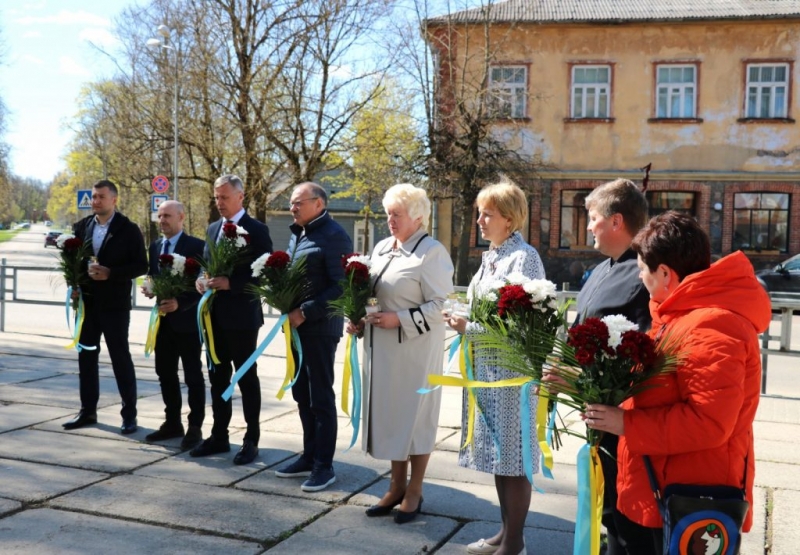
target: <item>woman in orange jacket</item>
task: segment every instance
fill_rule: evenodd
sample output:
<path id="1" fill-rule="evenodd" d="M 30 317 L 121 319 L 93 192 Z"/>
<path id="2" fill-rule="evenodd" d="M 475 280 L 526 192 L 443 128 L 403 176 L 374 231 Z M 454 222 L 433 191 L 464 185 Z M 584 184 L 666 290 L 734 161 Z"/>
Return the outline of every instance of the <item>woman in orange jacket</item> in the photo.
<path id="1" fill-rule="evenodd" d="M 662 553 L 662 521 L 647 476 L 643 456 L 649 455 L 661 487 L 673 483 L 743 487 L 751 505 L 755 466 L 752 428 L 760 393 L 761 369 L 758 335 L 768 327 L 771 317 L 770 298 L 756 280 L 750 261 L 739 251 L 710 264 L 709 237 L 693 218 L 671 211 L 653 218 L 633 240 L 642 281 L 651 295 L 652 336 L 680 337 L 684 359 L 675 372 L 652 379 L 652 386 L 617 407 L 588 405 L 584 417 L 589 427 L 619 435 L 617 488 L 618 500 L 614 516 L 621 542 L 629 554 Z M 750 531 L 752 514 L 748 514 L 742 530 Z"/>

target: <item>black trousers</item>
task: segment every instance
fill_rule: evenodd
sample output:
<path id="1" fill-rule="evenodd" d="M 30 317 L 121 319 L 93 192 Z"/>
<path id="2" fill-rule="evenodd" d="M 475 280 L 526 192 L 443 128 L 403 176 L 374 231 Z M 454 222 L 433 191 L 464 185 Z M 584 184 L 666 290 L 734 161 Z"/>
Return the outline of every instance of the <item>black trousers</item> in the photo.
<path id="1" fill-rule="evenodd" d="M 248 330 L 223 330 L 216 324 L 213 329 L 215 350 L 220 362 L 209 366 L 209 378 L 211 386 L 212 411 L 214 419 L 212 434 L 216 440 L 227 441 L 229 437 L 228 428 L 232 414 L 232 401 L 223 401 L 222 395 L 229 385 L 234 370 L 239 368 L 250 356 L 255 351 L 257 344 L 258 329 Z M 257 372 L 257 363 L 248 370 L 238 383 L 247 428 L 244 439 L 258 443 L 260 436 L 259 424 L 261 405 L 261 396 L 260 383 Z"/>
<path id="2" fill-rule="evenodd" d="M 162 317 L 156 340 L 155 355 L 155 368 L 160 384 L 162 396 L 165 406 L 165 419 L 168 424 L 181 424 L 182 395 L 178 371 L 179 359 L 182 364 L 185 382 L 188 390 L 188 403 L 190 410 L 188 417 L 189 426 L 202 426 L 205 414 L 205 386 L 201 358 L 201 346 L 199 334 L 196 330 L 191 332 L 176 332 L 168 321 Z"/>
<path id="3" fill-rule="evenodd" d="M 663 528 L 650 528 L 642 526 L 632 521 L 615 508 L 613 512 L 614 526 L 614 545 L 609 541 L 609 548 L 606 555 L 663 555 Z M 611 540 L 611 535 L 609 531 L 609 540 Z"/>
<path id="4" fill-rule="evenodd" d="M 122 400 L 121 416 L 125 420 L 134 419 L 137 414 L 136 406 L 137 390 L 135 371 L 129 348 L 129 338 L 130 310 L 103 312 L 91 307 L 87 307 L 80 337 L 80 344 L 86 346 L 97 346 L 94 350 L 82 349 L 78 356 L 80 385 L 80 397 L 82 410 L 92 413 L 96 412 L 99 398 L 99 371 L 100 337 L 104 338 L 109 354 L 119 393 Z"/>
<path id="5" fill-rule="evenodd" d="M 333 388 L 334 376 L 334 363 L 335 353 L 339 338 L 330 336 L 300 336 L 303 353 L 302 367 L 296 369 L 298 378 L 292 389 L 293 398 L 297 402 L 303 430 L 303 457 L 316 466 L 331 467 L 335 450 L 338 428 L 335 393 Z M 298 354 L 293 347 L 292 352 L 296 366 L 298 362 Z"/>
<path id="6" fill-rule="evenodd" d="M 617 450 L 619 439 L 617 435 L 606 433 L 601 439 L 598 451 L 603 473 L 605 487 L 604 488 L 602 523 L 606 528 L 609 548 L 607 554 L 620 553 L 626 553 L 620 550 L 620 546 L 615 543 L 617 538 L 615 517 L 617 498 L 617 491 L 616 484 L 618 472 L 617 465 Z"/>

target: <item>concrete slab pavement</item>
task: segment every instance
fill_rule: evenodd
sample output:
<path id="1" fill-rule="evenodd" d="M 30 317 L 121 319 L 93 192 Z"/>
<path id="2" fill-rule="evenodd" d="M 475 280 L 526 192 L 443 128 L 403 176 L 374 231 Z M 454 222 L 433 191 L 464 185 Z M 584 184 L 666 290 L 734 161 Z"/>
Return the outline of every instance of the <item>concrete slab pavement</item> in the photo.
<path id="1" fill-rule="evenodd" d="M 130 436 L 119 436 L 119 399 L 106 352 L 101 352 L 102 384 L 99 425 L 67 432 L 60 425 L 79 408 L 76 354 L 62 348 L 68 343 L 62 308 L 7 304 L 7 331 L 0 334 L 0 553 L 321 553 L 466 553 L 466 544 L 496 532 L 500 516 L 492 476 L 457 467 L 457 451 L 460 443 L 461 391 L 451 387 L 444 390 L 437 450 L 433 453 L 427 475 L 422 518 L 400 527 L 389 518 L 367 519 L 363 511 L 386 492 L 389 463 L 362 455 L 359 443 L 346 453 L 352 435 L 348 420 L 342 415 L 336 458 L 337 482 L 325 491 L 310 494 L 300 491 L 301 479 L 278 479 L 272 470 L 296 456 L 302 445 L 301 429 L 292 397 L 274 399 L 284 371 L 281 348 L 275 347 L 259 359 L 263 403 L 260 453 L 253 465 L 235 466 L 231 462 L 245 432 L 239 396 L 235 394 L 230 452 L 198 460 L 180 452 L 178 439 L 151 446 L 142 441 L 163 419 L 163 406 L 152 360 L 142 356 L 147 313 L 133 312 L 131 338 L 139 387 L 139 432 Z M 743 555 L 795 553 L 800 542 L 792 517 L 800 508 L 800 399 L 763 396 L 756 420 L 756 498 L 753 531 L 744 537 Z M 545 494 L 534 494 L 526 525 L 528 553 L 571 554 L 576 498 L 574 456 L 580 442 L 567 437 L 562 449 L 555 453 L 555 481 L 534 477 Z M 796 360 L 786 357 L 770 357 L 770 379 L 775 378 L 775 394 L 781 385 L 795 380 Z M 337 354 L 337 380 L 342 378 L 343 341 Z M 20 322 L 24 331 L 10 331 L 11 322 Z M 210 405 L 203 432 L 210 433 Z"/>

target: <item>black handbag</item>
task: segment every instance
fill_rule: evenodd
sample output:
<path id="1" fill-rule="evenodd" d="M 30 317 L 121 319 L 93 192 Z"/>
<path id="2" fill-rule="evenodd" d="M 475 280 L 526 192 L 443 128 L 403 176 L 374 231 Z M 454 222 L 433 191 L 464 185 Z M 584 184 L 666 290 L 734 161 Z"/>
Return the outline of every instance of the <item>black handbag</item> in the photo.
<path id="1" fill-rule="evenodd" d="M 649 456 L 644 456 L 645 465 L 650 483 L 663 521 L 664 555 L 689 555 L 710 553 L 716 555 L 738 555 L 741 542 L 742 527 L 750 506 L 746 498 L 744 489 L 731 486 L 672 484 L 665 487 L 662 495 Z M 747 471 L 747 459 L 745 459 L 745 483 Z"/>

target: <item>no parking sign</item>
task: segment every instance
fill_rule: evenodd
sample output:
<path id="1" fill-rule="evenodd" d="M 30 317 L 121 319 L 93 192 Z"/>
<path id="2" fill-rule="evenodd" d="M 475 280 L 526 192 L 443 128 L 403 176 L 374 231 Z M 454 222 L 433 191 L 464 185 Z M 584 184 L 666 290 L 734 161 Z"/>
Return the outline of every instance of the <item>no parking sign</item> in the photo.
<path id="1" fill-rule="evenodd" d="M 159 176 L 154 177 L 152 181 L 152 186 L 153 190 L 157 193 L 165 193 L 169 188 L 169 181 L 166 177 L 162 175 L 157 175 Z"/>

